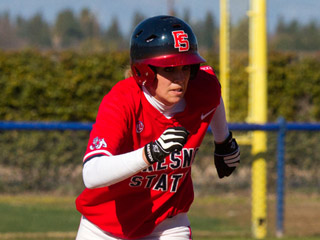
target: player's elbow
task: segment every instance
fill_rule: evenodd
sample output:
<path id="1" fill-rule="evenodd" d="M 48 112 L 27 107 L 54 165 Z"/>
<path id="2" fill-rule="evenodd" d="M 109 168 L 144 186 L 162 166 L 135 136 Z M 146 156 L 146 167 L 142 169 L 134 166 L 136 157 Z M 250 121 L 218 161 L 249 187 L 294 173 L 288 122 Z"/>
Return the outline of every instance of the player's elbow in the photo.
<path id="1" fill-rule="evenodd" d="M 99 173 L 97 172 L 98 170 L 94 163 L 94 160 L 87 162 L 83 167 L 82 173 L 83 181 L 83 182 L 86 188 L 91 189 L 107 186 L 109 185 L 107 183 L 102 181 L 99 177 Z"/>
<path id="2" fill-rule="evenodd" d="M 93 180 L 91 176 L 92 174 L 89 173 L 89 169 L 88 169 L 85 164 L 82 171 L 83 182 L 86 188 L 92 189 L 96 188 L 96 187 Z"/>

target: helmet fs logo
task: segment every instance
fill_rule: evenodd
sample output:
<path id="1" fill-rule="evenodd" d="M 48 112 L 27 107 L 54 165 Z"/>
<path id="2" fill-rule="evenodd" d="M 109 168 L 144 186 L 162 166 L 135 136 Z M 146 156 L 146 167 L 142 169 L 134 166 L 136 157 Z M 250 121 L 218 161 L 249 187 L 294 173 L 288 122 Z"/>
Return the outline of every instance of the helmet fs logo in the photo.
<path id="1" fill-rule="evenodd" d="M 174 47 L 179 49 L 179 52 L 189 51 L 189 47 L 188 34 L 186 33 L 182 30 L 178 30 L 176 31 L 172 31 L 172 33 L 174 40 Z"/>

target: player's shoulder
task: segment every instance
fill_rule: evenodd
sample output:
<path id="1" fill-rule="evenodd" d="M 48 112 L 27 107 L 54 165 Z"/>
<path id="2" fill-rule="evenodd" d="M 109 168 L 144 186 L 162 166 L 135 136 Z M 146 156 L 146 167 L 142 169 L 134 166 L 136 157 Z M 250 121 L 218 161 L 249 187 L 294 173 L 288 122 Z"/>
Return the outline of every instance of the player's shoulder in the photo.
<path id="1" fill-rule="evenodd" d="M 109 92 L 106 96 L 112 97 L 117 99 L 117 98 L 129 100 L 129 99 L 133 98 L 141 92 L 141 89 L 136 82 L 133 77 L 129 77 L 116 83 Z"/>
<path id="2" fill-rule="evenodd" d="M 196 78 L 201 80 L 202 79 L 214 81 L 218 81 L 217 77 L 214 70 L 211 66 L 207 65 L 200 67 L 197 75 Z"/>
<path id="3" fill-rule="evenodd" d="M 134 108 L 134 106 L 140 102 L 141 94 L 141 89 L 132 76 L 116 83 L 112 88 L 104 97 L 102 101 L 101 106 L 104 107 L 112 105 L 117 105 L 117 107 L 120 107 L 128 109 Z"/>
<path id="4" fill-rule="evenodd" d="M 195 78 L 190 80 L 189 83 L 188 89 L 186 93 L 186 97 L 189 101 L 190 103 L 195 104 L 199 106 L 204 104 L 206 105 L 211 102 L 215 103 L 219 102 L 221 94 L 221 87 L 212 67 L 208 66 L 201 66 Z"/>
<path id="5" fill-rule="evenodd" d="M 214 70 L 211 66 L 207 65 L 203 66 L 200 66 L 199 72 L 200 71 L 205 72 L 211 75 L 215 76 L 215 74 Z"/>
<path id="6" fill-rule="evenodd" d="M 212 90 L 212 88 L 220 88 L 220 84 L 214 70 L 211 66 L 205 65 L 206 66 L 201 66 L 195 78 L 194 80 L 193 78 L 194 85 L 196 85 L 199 87 L 203 87 L 209 90 Z"/>
<path id="7" fill-rule="evenodd" d="M 125 94 L 131 91 L 127 91 L 130 89 L 130 90 L 139 91 L 140 89 L 140 88 L 133 77 L 128 77 L 130 78 L 127 78 L 118 82 L 114 85 L 112 89 L 114 91 L 118 91 L 122 93 L 120 94 Z"/>

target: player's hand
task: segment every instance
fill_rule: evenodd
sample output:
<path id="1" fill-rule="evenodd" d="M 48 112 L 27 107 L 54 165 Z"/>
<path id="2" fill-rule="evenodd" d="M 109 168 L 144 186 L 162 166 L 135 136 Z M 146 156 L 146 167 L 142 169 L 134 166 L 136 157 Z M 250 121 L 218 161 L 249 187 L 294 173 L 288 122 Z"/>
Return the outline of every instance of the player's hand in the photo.
<path id="1" fill-rule="evenodd" d="M 153 142 L 148 143 L 145 147 L 144 149 L 146 158 L 150 164 L 161 161 L 171 153 L 175 151 L 180 151 L 186 143 L 189 133 L 185 128 L 181 127 L 172 127 L 167 129 L 166 129 L 158 139 Z"/>
<path id="2" fill-rule="evenodd" d="M 231 137 L 233 136 L 232 135 L 231 131 L 227 138 L 224 142 L 219 144 L 215 143 L 214 161 L 217 171 L 219 178 L 227 177 L 231 175 L 231 174 L 239 164 L 240 162 L 240 149 L 235 139 Z"/>

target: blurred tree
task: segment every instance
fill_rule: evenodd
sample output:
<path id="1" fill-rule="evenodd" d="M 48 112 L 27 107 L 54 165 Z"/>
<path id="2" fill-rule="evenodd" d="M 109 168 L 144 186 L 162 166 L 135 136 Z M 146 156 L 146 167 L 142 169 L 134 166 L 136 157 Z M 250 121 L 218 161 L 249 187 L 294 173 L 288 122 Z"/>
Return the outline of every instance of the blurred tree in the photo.
<path id="1" fill-rule="evenodd" d="M 191 18 L 190 9 L 189 8 L 185 8 L 183 12 L 182 19 L 189 24 L 191 24 Z"/>
<path id="2" fill-rule="evenodd" d="M 83 38 L 83 32 L 82 34 L 80 23 L 71 10 L 67 9 L 68 10 L 64 10 L 59 13 L 54 25 L 53 34 L 54 37 L 53 42 L 55 47 L 57 48 L 61 48 L 70 47 L 74 45 L 79 43 Z"/>
<path id="3" fill-rule="evenodd" d="M 120 29 L 118 21 L 116 17 L 113 17 L 111 23 L 110 27 L 107 30 L 104 35 L 104 39 L 106 40 L 107 44 L 107 49 L 110 50 L 117 50 L 124 49 L 124 41 L 123 36 Z"/>
<path id="4" fill-rule="evenodd" d="M 92 14 L 88 8 L 84 8 L 81 12 L 79 21 L 80 23 L 80 27 L 84 38 L 98 38 L 100 35 L 100 27 L 98 22 L 94 15 Z"/>
<path id="5" fill-rule="evenodd" d="M 132 25 L 132 26 L 129 32 L 129 36 L 131 36 L 131 34 L 136 26 L 145 19 L 147 18 L 143 15 L 143 14 L 139 12 L 135 12 L 133 16 Z"/>
<path id="6" fill-rule="evenodd" d="M 191 25 L 192 28 L 197 38 L 199 44 L 199 48 L 206 50 L 213 49 L 215 44 L 214 39 L 219 36 L 217 36 L 215 26 L 214 18 L 211 12 L 207 12 L 204 21 L 199 21 L 192 24 Z"/>
<path id="7" fill-rule="evenodd" d="M 133 16 L 132 20 L 132 24 L 130 30 L 128 32 L 127 38 L 124 38 L 123 41 L 124 45 L 127 46 L 129 45 L 130 40 L 132 33 L 137 25 L 141 22 L 147 18 L 141 13 L 137 11 L 136 11 Z"/>
<path id="8" fill-rule="evenodd" d="M 82 34 L 83 34 L 83 39 L 79 45 L 79 49 L 84 52 L 100 52 L 104 50 L 105 50 L 105 43 L 103 42 L 100 25 L 99 24 L 95 16 L 90 11 L 88 8 L 83 8 L 80 14 L 79 20 Z"/>
<path id="9" fill-rule="evenodd" d="M 276 30 L 274 34 L 270 40 L 270 49 L 297 51 L 295 50 L 309 51 L 320 50 L 320 28 L 315 21 L 311 21 L 305 25 L 301 25 L 297 20 L 293 20 L 286 24 L 282 18 L 280 18 L 277 25 Z"/>
<path id="10" fill-rule="evenodd" d="M 21 23 L 23 28 L 21 32 L 21 36 L 28 41 L 28 44 L 32 46 L 41 48 L 42 47 L 50 47 L 51 45 L 51 38 L 50 27 L 46 21 L 45 21 L 40 13 L 34 15 L 31 19 L 27 21 L 23 21 L 19 24 L 21 28 Z"/>
<path id="11" fill-rule="evenodd" d="M 176 14 L 176 12 L 174 6 L 174 0 L 167 0 L 167 12 L 166 16 L 167 15 L 175 16 Z"/>
<path id="12" fill-rule="evenodd" d="M 21 38 L 25 38 L 25 37 L 27 34 L 27 20 L 26 20 L 22 17 L 21 16 L 17 16 L 16 21 L 16 27 L 17 35 Z"/>
<path id="13" fill-rule="evenodd" d="M 211 49 L 214 47 L 216 35 L 216 28 L 214 18 L 211 12 L 207 12 L 206 15 L 203 26 L 203 31 L 202 35 L 203 39 L 203 44 L 207 49 Z"/>
<path id="14" fill-rule="evenodd" d="M 10 16 L 8 12 L 6 12 L 0 15 L 0 48 L 7 49 L 16 48 L 14 47 L 20 46 L 23 44 L 21 40 L 19 40 L 18 35 L 17 37 L 15 26 L 11 23 L 10 18 Z"/>
<path id="15" fill-rule="evenodd" d="M 249 47 L 249 22 L 248 17 L 243 17 L 235 26 L 231 26 L 230 41 L 231 49 L 234 50 L 245 50 L 247 51 Z"/>
<path id="16" fill-rule="evenodd" d="M 271 49 L 282 50 L 288 50 L 294 48 L 294 41 L 293 36 L 294 32 L 290 33 L 289 27 L 285 22 L 282 16 L 281 18 L 279 18 L 274 36 L 272 36 L 270 43 L 270 45 L 269 43 Z M 291 28 L 293 28 L 293 24 L 290 25 L 292 25 Z"/>
<path id="17" fill-rule="evenodd" d="M 274 32 L 279 33 L 284 33 L 286 30 L 286 25 L 283 17 L 281 16 L 282 17 L 278 18 L 277 26 L 276 27 L 276 31 Z"/>
<path id="18" fill-rule="evenodd" d="M 320 28 L 315 21 L 310 21 L 309 24 L 305 25 L 301 30 L 301 32 L 299 35 L 301 39 L 301 46 L 302 50 L 311 50 L 309 51 L 315 50 L 319 50 L 320 48 Z"/>
<path id="19" fill-rule="evenodd" d="M 127 49 L 133 28 L 146 17 L 138 11 L 133 14 L 132 25 L 128 32 L 122 34 L 120 25 L 116 17 L 112 18 L 109 28 L 103 30 L 100 26 L 97 19 L 88 8 L 84 8 L 79 15 L 75 15 L 70 9 L 62 10 L 57 16 L 53 25 L 48 24 L 39 12 L 27 20 L 19 15 L 14 22 L 11 22 L 9 13 L 0 13 L 0 48 L 7 49 L 20 49 L 27 46 L 31 46 L 39 48 L 72 48 L 85 51 L 118 50 Z M 319 22 L 311 21 L 305 25 L 295 20 L 285 22 L 284 17 L 279 17 L 275 32 L 269 33 L 268 46 L 269 50 L 292 51 L 318 51 L 320 48 L 320 29 Z M 207 12 L 203 20 L 192 21 L 190 15 L 190 11 L 187 7 L 182 14 L 181 18 L 191 25 L 197 37 L 200 50 L 211 50 L 218 51 L 218 38 L 219 30 L 215 23 L 215 19 L 211 12 Z M 248 18 L 244 17 L 230 27 L 230 39 L 231 49 L 244 51 L 248 49 Z"/>
<path id="20" fill-rule="evenodd" d="M 295 34 L 293 35 L 298 34 L 300 27 L 299 22 L 295 19 L 293 20 L 285 27 L 284 32 L 286 33 Z"/>

